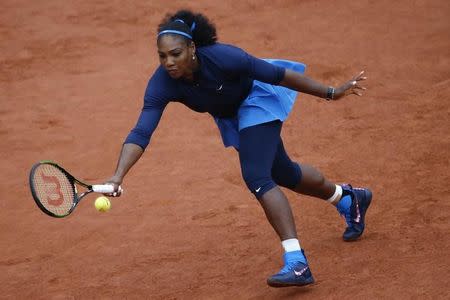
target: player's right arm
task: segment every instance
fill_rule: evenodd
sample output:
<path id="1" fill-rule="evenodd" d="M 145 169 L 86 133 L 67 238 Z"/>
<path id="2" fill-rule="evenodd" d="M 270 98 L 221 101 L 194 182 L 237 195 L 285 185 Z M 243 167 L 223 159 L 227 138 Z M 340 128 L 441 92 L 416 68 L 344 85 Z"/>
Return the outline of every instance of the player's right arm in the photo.
<path id="1" fill-rule="evenodd" d="M 151 137 L 161 118 L 164 109 L 170 100 L 178 97 L 175 92 L 176 88 L 172 87 L 173 83 L 163 69 L 160 67 L 151 78 L 146 89 L 143 108 L 135 127 L 131 130 L 124 143 L 119 157 L 114 175 L 106 182 L 115 185 L 115 191 L 117 191 L 127 173 L 140 158 L 148 145 Z M 114 196 L 112 193 L 107 195 Z"/>
<path id="2" fill-rule="evenodd" d="M 106 182 L 115 186 L 114 190 L 117 191 L 119 186 L 121 185 L 125 176 L 131 168 L 139 159 L 142 155 L 145 150 L 138 145 L 130 143 L 123 145 L 119 158 L 116 169 L 115 174 Z M 112 194 L 108 194 L 109 196 L 113 196 Z"/>

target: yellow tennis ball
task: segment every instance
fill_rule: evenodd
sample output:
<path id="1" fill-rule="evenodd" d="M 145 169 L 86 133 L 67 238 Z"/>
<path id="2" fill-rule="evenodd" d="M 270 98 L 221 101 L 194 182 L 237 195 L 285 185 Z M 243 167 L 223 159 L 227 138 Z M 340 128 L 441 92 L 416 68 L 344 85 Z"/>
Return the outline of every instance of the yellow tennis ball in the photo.
<path id="1" fill-rule="evenodd" d="M 111 205 L 110 201 L 107 197 L 103 196 L 99 196 L 95 201 L 95 208 L 100 212 L 104 212 L 108 211 L 111 207 Z"/>

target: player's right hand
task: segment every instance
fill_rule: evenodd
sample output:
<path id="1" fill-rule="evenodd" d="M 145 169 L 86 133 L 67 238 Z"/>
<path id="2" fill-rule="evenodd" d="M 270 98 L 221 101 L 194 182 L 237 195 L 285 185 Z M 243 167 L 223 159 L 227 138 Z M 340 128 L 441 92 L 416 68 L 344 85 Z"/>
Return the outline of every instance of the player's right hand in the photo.
<path id="1" fill-rule="evenodd" d="M 105 182 L 104 184 L 108 184 L 113 186 L 114 188 L 114 192 L 112 193 L 107 193 L 103 194 L 106 196 L 113 197 L 118 197 L 122 195 L 123 190 L 121 186 L 122 182 L 122 179 L 114 176 L 112 177 L 106 181 Z"/>

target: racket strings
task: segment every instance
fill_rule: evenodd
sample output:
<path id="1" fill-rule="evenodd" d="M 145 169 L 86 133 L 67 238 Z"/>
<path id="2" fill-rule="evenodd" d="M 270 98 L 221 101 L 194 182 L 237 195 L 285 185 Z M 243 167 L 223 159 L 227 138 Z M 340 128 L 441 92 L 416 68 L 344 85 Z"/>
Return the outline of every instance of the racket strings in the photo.
<path id="1" fill-rule="evenodd" d="M 68 214 L 72 208 L 75 198 L 74 189 L 72 184 L 63 171 L 52 165 L 48 164 L 41 164 L 36 169 L 32 178 L 33 187 L 36 195 L 39 201 L 45 209 L 57 216 L 63 216 Z"/>

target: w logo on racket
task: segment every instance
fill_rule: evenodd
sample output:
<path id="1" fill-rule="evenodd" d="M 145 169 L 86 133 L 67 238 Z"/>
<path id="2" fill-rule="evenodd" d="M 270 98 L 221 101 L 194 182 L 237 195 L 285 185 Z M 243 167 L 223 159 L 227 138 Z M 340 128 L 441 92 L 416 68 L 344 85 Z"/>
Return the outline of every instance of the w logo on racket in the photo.
<path id="1" fill-rule="evenodd" d="M 56 206 L 61 206 L 64 200 L 63 196 L 61 192 L 61 186 L 59 181 L 57 177 L 55 176 L 49 176 L 45 175 L 42 171 L 41 176 L 43 183 L 44 181 L 45 187 L 45 193 L 47 197 L 47 201 L 49 205 Z"/>

